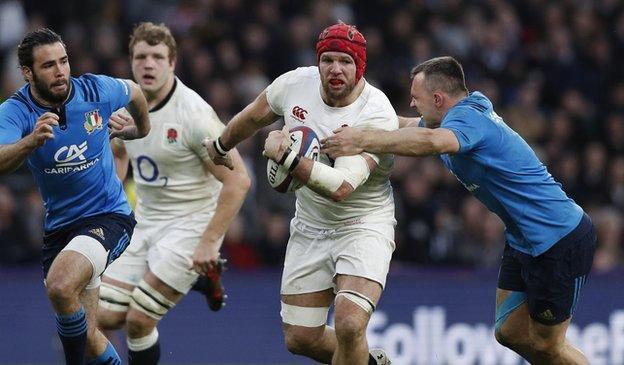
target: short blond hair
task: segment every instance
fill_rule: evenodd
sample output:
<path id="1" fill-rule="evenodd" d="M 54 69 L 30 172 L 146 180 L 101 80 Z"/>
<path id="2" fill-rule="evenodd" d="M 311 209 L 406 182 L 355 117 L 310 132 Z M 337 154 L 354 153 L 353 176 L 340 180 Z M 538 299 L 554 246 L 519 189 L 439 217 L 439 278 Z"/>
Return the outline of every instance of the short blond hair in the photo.
<path id="1" fill-rule="evenodd" d="M 141 41 L 145 41 L 148 45 L 153 46 L 162 43 L 166 45 L 169 50 L 169 60 L 171 61 L 177 57 L 177 44 L 169 28 L 162 23 L 158 24 L 155 24 L 151 22 L 142 22 L 137 24 L 136 24 L 130 37 L 129 50 L 130 57 L 132 58 L 134 53 L 134 46 Z"/>

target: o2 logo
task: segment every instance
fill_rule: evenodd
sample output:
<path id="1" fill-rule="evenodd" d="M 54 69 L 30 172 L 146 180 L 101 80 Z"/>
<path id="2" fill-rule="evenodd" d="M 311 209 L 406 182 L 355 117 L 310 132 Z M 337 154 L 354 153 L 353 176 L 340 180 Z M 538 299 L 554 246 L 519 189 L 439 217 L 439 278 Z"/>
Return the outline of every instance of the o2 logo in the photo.
<path id="1" fill-rule="evenodd" d="M 157 165 L 154 160 L 149 157 L 145 155 L 139 155 L 136 162 L 138 171 L 140 176 L 144 181 L 152 183 L 158 182 L 159 180 L 163 180 L 163 187 L 167 185 L 168 181 L 168 177 L 164 176 L 159 176 L 159 170 Z"/>

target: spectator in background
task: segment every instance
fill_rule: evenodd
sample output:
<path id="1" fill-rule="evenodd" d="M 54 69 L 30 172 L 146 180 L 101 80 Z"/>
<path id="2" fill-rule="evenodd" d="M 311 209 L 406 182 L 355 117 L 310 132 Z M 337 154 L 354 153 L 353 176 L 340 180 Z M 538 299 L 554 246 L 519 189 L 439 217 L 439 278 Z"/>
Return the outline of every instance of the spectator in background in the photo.
<path id="1" fill-rule="evenodd" d="M 117 45 L 127 43 L 126 35 L 134 23 L 141 20 L 164 21 L 170 25 L 180 44 L 180 60 L 177 71 L 181 80 L 201 94 L 215 109 L 222 120 L 228 120 L 249 101 L 247 89 L 263 78 L 270 80 L 298 64 L 313 64 L 314 56 L 309 50 L 314 41 L 314 24 L 328 25 L 347 12 L 367 35 L 369 56 L 367 80 L 384 90 L 399 113 L 405 113 L 410 104 L 405 94 L 405 76 L 411 66 L 449 50 L 463 59 L 471 90 L 489 84 L 488 89 L 495 87 L 499 95 L 494 103 L 504 117 L 531 145 L 555 176 L 585 161 L 586 130 L 594 134 L 590 140 L 607 146 L 606 190 L 610 196 L 599 205 L 624 210 L 624 183 L 613 177 L 613 166 L 624 152 L 624 68 L 618 65 L 624 57 L 624 7 L 620 1 L 440 1 L 373 0 L 360 7 L 353 1 L 294 2 L 283 0 L 251 1 L 168 1 L 140 0 L 120 2 L 75 1 L 51 2 L 10 0 L 3 2 L 22 14 L 0 19 L 0 26 L 9 28 L 10 33 L 0 31 L 0 36 L 52 24 L 62 26 L 70 44 L 74 70 L 103 72 L 107 69 L 118 77 L 128 77 L 127 53 Z M 451 174 L 429 182 L 433 194 L 425 204 L 435 203 L 435 214 L 443 208 L 451 221 L 462 221 L 456 204 L 447 210 L 444 200 L 461 201 L 467 193 L 458 188 Z M 397 229 L 398 248 L 394 259 L 408 264 L 432 262 L 431 255 L 409 239 L 410 224 L 398 224 Z M 7 43 L 4 54 L 0 53 L 5 66 L 0 76 L 0 101 L 10 96 L 22 80 L 10 50 L 16 43 Z M 259 203 L 270 189 L 265 181 L 265 161 L 259 156 L 241 151 L 257 181 L 248 203 Z M 577 123 L 561 100 L 570 88 L 579 90 L 583 108 L 591 111 L 584 125 Z M 242 209 L 244 229 L 249 239 L 264 235 L 264 228 L 258 224 L 258 211 L 253 204 L 245 204 Z M 399 170 L 419 170 L 425 159 L 396 159 L 393 183 L 398 189 L 406 177 Z M 115 28 L 108 32 L 119 38 L 109 50 L 92 41 L 102 27 Z M 577 188 L 583 176 L 577 176 L 568 188 L 568 180 L 562 181 L 567 192 L 584 203 L 586 191 Z M 233 68 L 223 64 L 220 43 L 227 41 L 232 46 L 226 52 L 240 55 Z M 431 223 L 427 227 L 432 238 L 447 234 Z M 408 216 L 398 208 L 397 219 L 403 222 L 424 219 Z M 249 141 L 250 150 L 258 150 L 264 135 Z M 247 28 L 266 33 L 267 37 L 249 34 Z M 403 197 L 397 188 L 395 197 L 399 208 Z M 18 207 L 23 205 L 23 195 L 15 195 Z M 109 53 L 101 63 L 100 52 Z M 26 177 L 26 167 L 17 172 Z M 194 58 L 198 58 L 198 65 L 191 67 Z M 492 45 L 494 51 L 482 52 Z M 383 54 L 393 55 L 384 60 Z"/>

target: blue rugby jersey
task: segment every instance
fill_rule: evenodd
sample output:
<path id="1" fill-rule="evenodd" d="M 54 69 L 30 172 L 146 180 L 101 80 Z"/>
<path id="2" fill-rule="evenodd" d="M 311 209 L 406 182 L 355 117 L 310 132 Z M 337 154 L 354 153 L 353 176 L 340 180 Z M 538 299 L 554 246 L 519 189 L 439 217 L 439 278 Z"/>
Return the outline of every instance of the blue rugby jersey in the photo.
<path id="1" fill-rule="evenodd" d="M 108 119 L 113 112 L 127 105 L 130 99 L 130 90 L 125 81 L 102 75 L 86 74 L 77 78 L 72 77 L 70 96 L 63 106 L 65 111 L 66 121 L 65 129 L 58 126 L 53 127 L 55 139 L 50 139 L 30 154 L 26 161 L 40 190 L 46 208 L 45 231 L 51 231 L 81 218 L 104 213 L 118 213 L 127 214 L 131 212 L 120 181 L 116 175 L 113 155 L 109 145 L 108 130 Z M 32 132 L 37 120 L 42 114 L 52 110 L 37 103 L 32 96 L 29 84 L 26 84 L 8 99 L 0 105 L 0 144 L 13 144 Z"/>
<path id="2" fill-rule="evenodd" d="M 471 193 L 502 219 L 506 227 L 505 237 L 508 243 L 517 250 L 535 256 L 544 252 L 576 227 L 582 218 L 583 210 L 565 194 L 560 184 L 556 182 L 528 144 L 495 113 L 491 102 L 481 92 L 473 92 L 450 109 L 441 121 L 441 127 L 453 131 L 459 141 L 460 151 L 453 155 L 445 154 L 440 156 L 446 166 Z"/>

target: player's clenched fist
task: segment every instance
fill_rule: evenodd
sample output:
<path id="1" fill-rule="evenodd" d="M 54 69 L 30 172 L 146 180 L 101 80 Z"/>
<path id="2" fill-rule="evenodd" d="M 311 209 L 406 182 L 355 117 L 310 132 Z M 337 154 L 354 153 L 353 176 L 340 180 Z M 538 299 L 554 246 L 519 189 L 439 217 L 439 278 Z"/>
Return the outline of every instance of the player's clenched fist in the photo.
<path id="1" fill-rule="evenodd" d="M 58 121 L 59 117 L 55 114 L 50 112 L 46 112 L 39 117 L 36 123 L 32 133 L 30 135 L 33 147 L 39 147 L 43 145 L 47 139 L 54 139 L 53 126 L 58 126 Z"/>
<path id="2" fill-rule="evenodd" d="M 228 152 L 221 147 L 215 144 L 219 143 L 217 138 L 217 140 L 212 140 L 206 136 L 202 142 L 202 144 L 207 150 L 208 155 L 215 165 L 221 165 L 225 166 L 231 170 L 233 170 L 233 166 L 231 158 Z"/>
<path id="3" fill-rule="evenodd" d="M 277 131 L 271 131 L 267 137 L 264 148 L 263 155 L 268 158 L 273 160 L 278 161 L 282 158 L 284 153 L 289 146 L 289 134 L 288 129 L 285 125 L 282 130 Z"/>

